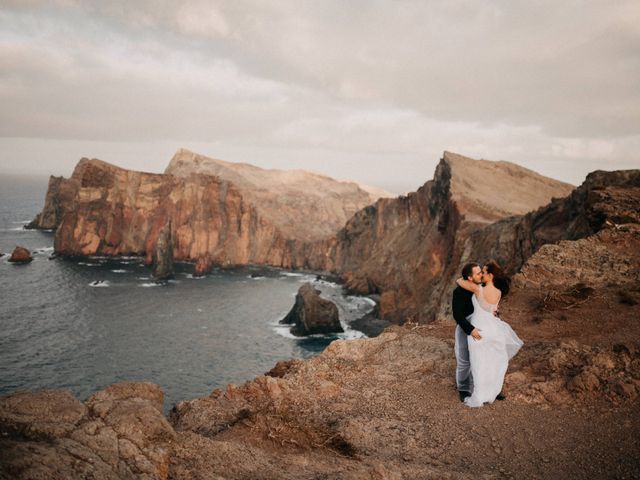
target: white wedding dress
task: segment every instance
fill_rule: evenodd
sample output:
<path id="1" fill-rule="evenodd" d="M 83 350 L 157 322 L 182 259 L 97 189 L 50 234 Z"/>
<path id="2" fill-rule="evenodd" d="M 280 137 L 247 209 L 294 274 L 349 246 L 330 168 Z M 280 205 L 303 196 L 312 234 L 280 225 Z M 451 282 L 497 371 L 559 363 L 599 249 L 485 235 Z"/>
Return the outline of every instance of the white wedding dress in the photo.
<path id="1" fill-rule="evenodd" d="M 476 340 L 469 336 L 468 341 L 469 357 L 474 387 L 472 395 L 465 399 L 465 405 L 472 407 L 480 407 L 486 402 L 492 403 L 501 391 L 509 361 L 519 350 L 523 344 L 511 327 L 505 322 L 496 317 L 493 313 L 497 308 L 498 304 L 489 304 L 484 298 L 482 285 L 478 293 L 473 295 L 472 300 L 474 312 L 468 319 L 472 325 L 480 330 L 481 340 Z"/>

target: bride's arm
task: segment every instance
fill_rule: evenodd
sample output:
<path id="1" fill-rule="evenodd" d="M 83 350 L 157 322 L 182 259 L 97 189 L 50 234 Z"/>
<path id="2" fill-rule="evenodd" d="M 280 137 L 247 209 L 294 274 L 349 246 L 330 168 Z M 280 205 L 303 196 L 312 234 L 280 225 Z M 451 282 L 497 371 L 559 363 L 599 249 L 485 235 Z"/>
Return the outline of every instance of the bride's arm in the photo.
<path id="1" fill-rule="evenodd" d="M 473 282 L 466 280 L 461 277 L 456 280 L 456 282 L 460 287 L 464 289 L 472 292 L 477 293 L 479 292 L 479 286 Z"/>

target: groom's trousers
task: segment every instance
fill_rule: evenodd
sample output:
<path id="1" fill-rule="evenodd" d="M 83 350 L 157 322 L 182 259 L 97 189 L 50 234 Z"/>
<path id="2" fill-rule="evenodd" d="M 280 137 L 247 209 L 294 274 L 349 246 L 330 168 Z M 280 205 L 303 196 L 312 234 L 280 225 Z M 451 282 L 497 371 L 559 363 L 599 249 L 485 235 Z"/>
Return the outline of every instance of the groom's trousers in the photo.
<path id="1" fill-rule="evenodd" d="M 468 337 L 462 328 L 458 324 L 455 331 L 455 346 L 454 348 L 456 360 L 456 381 L 458 390 L 462 391 L 473 392 L 473 380 L 471 372 L 468 344 Z"/>

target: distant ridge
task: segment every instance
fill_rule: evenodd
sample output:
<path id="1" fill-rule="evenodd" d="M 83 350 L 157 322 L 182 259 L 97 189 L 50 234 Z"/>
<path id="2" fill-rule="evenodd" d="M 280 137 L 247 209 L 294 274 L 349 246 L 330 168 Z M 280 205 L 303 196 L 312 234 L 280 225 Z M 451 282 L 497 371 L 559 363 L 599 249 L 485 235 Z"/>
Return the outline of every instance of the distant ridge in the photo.
<path id="1" fill-rule="evenodd" d="M 451 167 L 451 191 L 453 200 L 457 203 L 466 220 L 483 223 L 492 222 L 506 216 L 524 214 L 548 202 L 554 197 L 563 197 L 571 193 L 576 186 L 541 175 L 534 171 L 510 162 L 502 161 L 477 160 L 454 153 L 445 151 L 442 159 Z"/>
<path id="2" fill-rule="evenodd" d="M 245 163 L 234 163 L 212 158 L 181 148 L 176 153 L 165 170 L 165 174 L 184 177 L 194 174 L 203 174 L 214 175 L 234 184 L 246 199 L 252 203 L 262 215 L 269 219 L 286 236 L 307 241 L 315 240 L 330 236 L 340 229 L 355 212 L 381 198 L 393 197 L 394 195 L 381 189 L 364 185 L 349 181 L 340 181 L 318 173 L 302 170 L 288 170 L 266 169 Z"/>

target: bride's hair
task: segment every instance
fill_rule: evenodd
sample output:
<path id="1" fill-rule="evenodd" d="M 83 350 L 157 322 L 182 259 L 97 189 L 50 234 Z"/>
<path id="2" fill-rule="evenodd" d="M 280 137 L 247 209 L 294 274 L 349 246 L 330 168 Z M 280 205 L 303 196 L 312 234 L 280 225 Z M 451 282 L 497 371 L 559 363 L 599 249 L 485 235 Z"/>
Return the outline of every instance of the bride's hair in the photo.
<path id="1" fill-rule="evenodd" d="M 506 275 L 504 271 L 494 259 L 487 261 L 484 265 L 489 273 L 493 274 L 493 282 L 496 288 L 498 288 L 501 292 L 503 297 L 507 295 L 509 291 L 510 287 L 510 278 Z"/>

